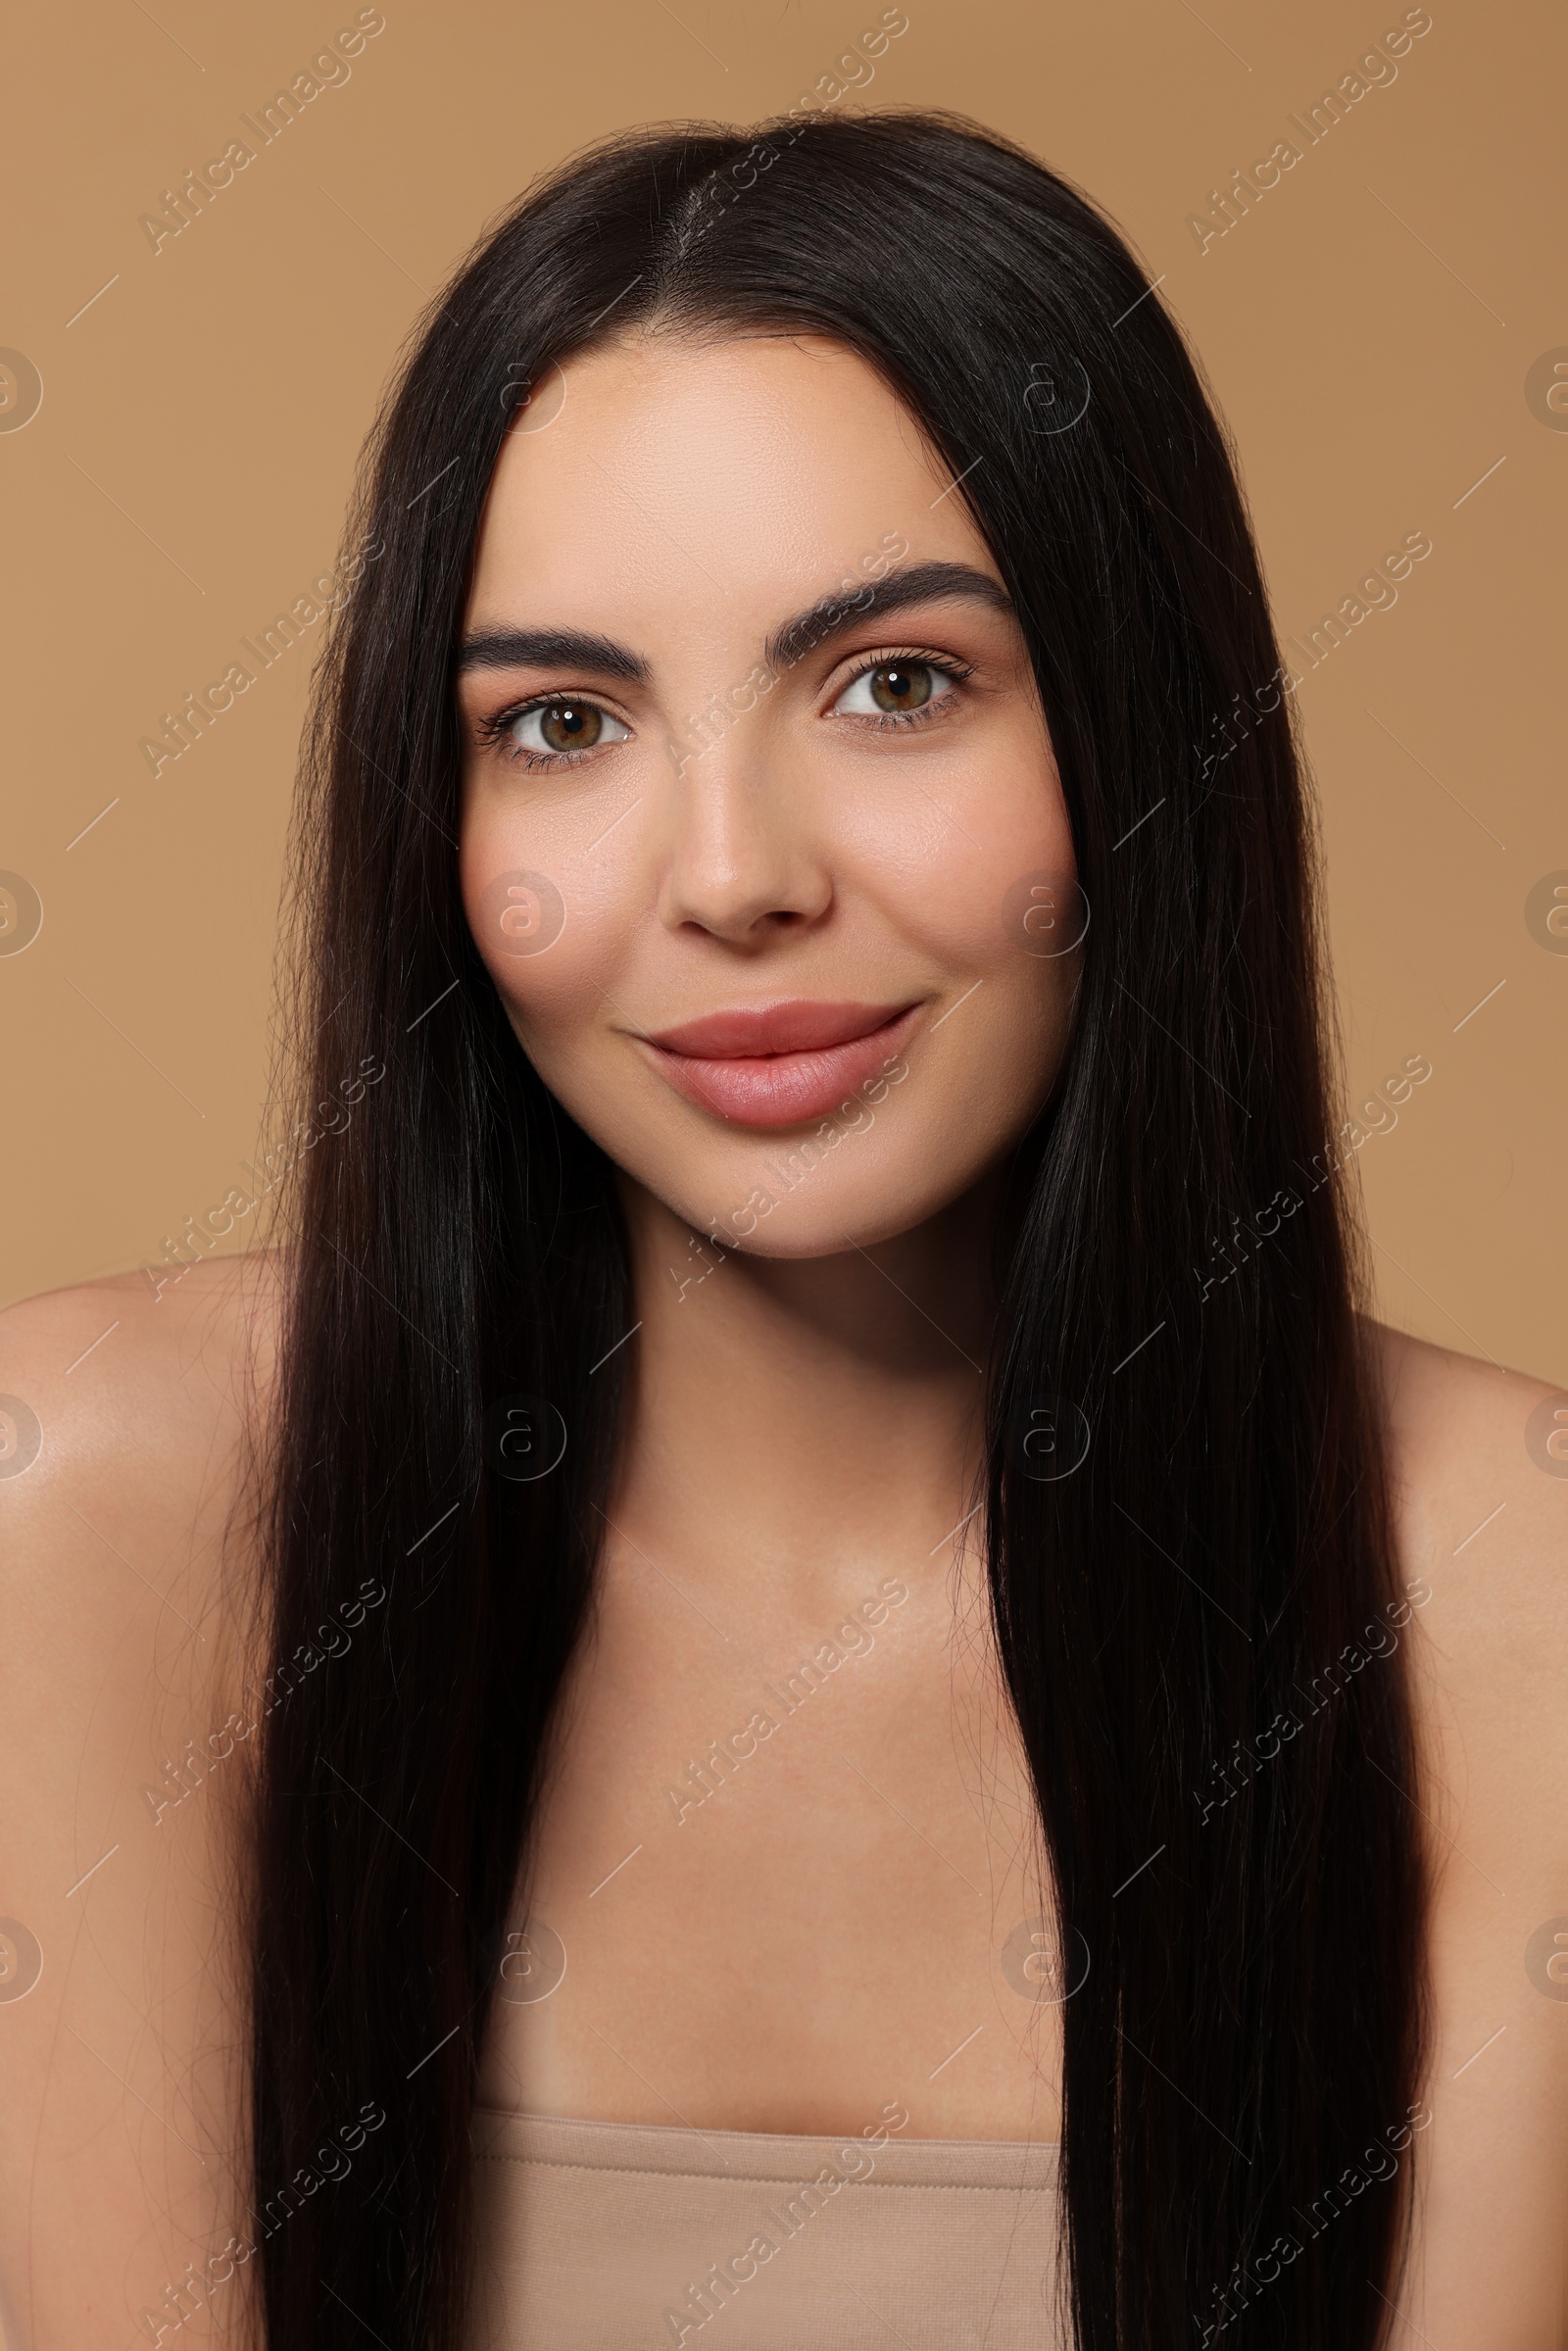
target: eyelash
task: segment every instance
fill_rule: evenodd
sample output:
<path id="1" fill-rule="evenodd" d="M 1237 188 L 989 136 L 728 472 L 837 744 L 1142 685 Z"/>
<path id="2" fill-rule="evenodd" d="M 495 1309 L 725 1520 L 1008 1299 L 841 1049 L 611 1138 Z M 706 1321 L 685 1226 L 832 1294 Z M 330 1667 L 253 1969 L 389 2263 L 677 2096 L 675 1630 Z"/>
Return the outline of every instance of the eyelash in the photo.
<path id="1" fill-rule="evenodd" d="M 972 665 L 951 657 L 906 647 L 894 650 L 885 650 L 865 659 L 839 690 L 838 700 L 854 685 L 875 669 L 900 665 L 924 666 L 961 686 L 973 675 Z M 862 712 L 845 713 L 854 723 L 870 726 L 878 731 L 890 729 L 906 730 L 913 726 L 935 722 L 961 699 L 956 695 L 944 695 L 912 711 L 871 714 Z"/>
<path id="2" fill-rule="evenodd" d="M 591 746 L 581 750 L 542 754 L 507 743 L 508 731 L 530 712 L 567 703 L 589 707 L 614 718 L 593 696 L 564 690 L 516 704 L 480 722 L 477 731 L 481 746 L 497 750 L 508 762 L 534 771 L 555 771 L 577 764 L 610 746 Z M 955 658 L 905 647 L 868 656 L 839 689 L 836 701 L 866 675 L 879 668 L 903 663 L 922 665 L 961 686 L 973 675 L 972 665 Z M 912 711 L 872 714 L 860 712 L 843 714 L 853 723 L 881 731 L 906 729 L 936 721 L 958 697 L 944 695 Z"/>
<path id="3" fill-rule="evenodd" d="M 477 732 L 480 745 L 496 750 L 508 763 L 533 770 L 555 770 L 576 764 L 607 746 L 591 746 L 572 752 L 540 754 L 522 746 L 509 744 L 506 739 L 511 728 L 533 711 L 564 705 L 593 709 L 605 716 L 615 717 L 591 696 L 567 690 L 531 698 L 521 704 L 514 705 L 478 724 Z"/>

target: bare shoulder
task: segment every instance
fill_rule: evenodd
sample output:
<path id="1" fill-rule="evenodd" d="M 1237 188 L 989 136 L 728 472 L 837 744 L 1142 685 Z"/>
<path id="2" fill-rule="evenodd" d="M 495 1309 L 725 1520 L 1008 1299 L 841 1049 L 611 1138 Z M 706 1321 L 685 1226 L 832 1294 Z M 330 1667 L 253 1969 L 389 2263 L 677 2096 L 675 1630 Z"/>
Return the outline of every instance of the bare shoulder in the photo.
<path id="1" fill-rule="evenodd" d="M 1412 1605 L 1405 1640 L 1419 1748 L 1419 1804 L 1434 1887 L 1428 1934 L 1433 2033 L 1424 2092 L 1434 2120 L 1423 2141 L 1418 2253 L 1396 2299 L 1413 2328 L 1428 2339 L 1528 2347 L 1561 2340 L 1561 2216 L 1568 2194 L 1568 1396 L 1546 1382 L 1370 1325 L 1383 1400 L 1398 1548 Z"/>
<path id="2" fill-rule="evenodd" d="M 277 1258 L 260 1255 L 209 1261 L 157 1291 L 142 1273 L 112 1276 L 24 1300 L 0 1313 L 0 1578 L 14 1663 L 22 1644 L 33 1691 L 42 1692 L 144 1637 L 147 1667 L 169 1672 L 175 1657 L 212 1646 L 206 1619 L 221 1606 L 220 1570 L 234 1554 L 231 1521 L 242 1491 L 250 1416 L 265 1405 L 274 1363 L 281 1283 Z"/>
<path id="3" fill-rule="evenodd" d="M 1472 1757 L 1486 1750 L 1518 1758 L 1522 1786 L 1547 1751 L 1568 1762 L 1568 1712 L 1560 1704 L 1568 1659 L 1568 1395 L 1544 1381 L 1370 1324 L 1381 1392 L 1398 1546 L 1405 1575 L 1429 1594 L 1419 1608 L 1430 1694 L 1438 1715 L 1451 1722 Z M 1536 1802 L 1557 1810 L 1557 1792 L 1542 1788 Z M 1538 1733 L 1551 1741 L 1545 1750 L 1531 1743 Z"/>
<path id="4" fill-rule="evenodd" d="M 1436 1935 L 1476 1933 L 1490 1908 L 1496 1935 L 1512 1935 L 1514 1915 L 1568 1917 L 1568 1835 L 1562 1801 L 1568 1774 L 1568 1395 L 1541 1380 L 1454 1353 L 1373 1324 L 1384 1405 L 1397 1545 L 1412 1599 L 1412 1685 L 1440 1884 Z"/>
<path id="5" fill-rule="evenodd" d="M 241 2084 L 235 1821 L 243 1783 L 255 1564 L 243 1526 L 248 1413 L 267 1404 L 282 1284 L 277 1260 L 212 1260 L 157 1294 L 143 1274 L 110 1277 L 24 1301 L 0 1314 L 0 1816 L 6 1820 L 0 1932 L 0 2325 L 67 2351 L 135 2335 L 230 2209 Z M 82 2231 L 80 2150 L 92 2147 L 92 2229 Z"/>
<path id="6" fill-rule="evenodd" d="M 1402 1555 L 1438 1579 L 1452 1600 L 1466 1578 L 1489 1589 L 1489 1606 L 1508 1621 L 1498 1631 L 1517 1632 L 1532 1626 L 1544 1639 L 1564 1641 L 1561 1578 L 1568 1569 L 1568 1394 L 1544 1380 L 1449 1350 L 1370 1322 Z"/>
<path id="7" fill-rule="evenodd" d="M 1544 1381 L 1446 1350 L 1374 1325 L 1402 1568 L 1412 1595 L 1413 1680 L 1439 1882 L 1434 1931 L 1440 1959 L 1521 2003 L 1512 2035 L 1520 2045 L 1546 2032 L 1558 2089 L 1568 2085 L 1568 2042 L 1550 1980 L 1537 1968 L 1528 1936 L 1545 1921 L 1568 1927 L 1568 1394 Z"/>
<path id="8" fill-rule="evenodd" d="M 34 1494 L 63 1472 L 87 1475 L 119 1451 L 118 1471 L 179 1472 L 181 1443 L 205 1425 L 213 1435 L 242 1408 L 247 1369 L 253 1363 L 265 1379 L 274 1341 L 280 1287 L 279 1260 L 270 1252 L 210 1260 L 155 1287 L 144 1273 L 116 1274 L 24 1299 L 0 1312 L 0 1388 L 24 1407 L 19 1428 L 4 1440 L 20 1453 L 0 1452 L 0 1468 L 13 1479 L 27 1472 Z"/>

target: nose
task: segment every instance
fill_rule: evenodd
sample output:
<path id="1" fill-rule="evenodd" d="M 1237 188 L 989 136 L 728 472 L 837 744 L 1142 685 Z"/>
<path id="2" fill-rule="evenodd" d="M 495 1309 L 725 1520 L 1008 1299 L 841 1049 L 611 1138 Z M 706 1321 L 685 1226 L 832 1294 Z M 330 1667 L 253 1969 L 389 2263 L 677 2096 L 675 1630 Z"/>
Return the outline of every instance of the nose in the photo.
<path id="1" fill-rule="evenodd" d="M 759 949 L 774 943 L 783 932 L 805 928 L 821 919 L 833 902 L 833 879 L 825 850 L 783 775 L 774 771 L 758 740 L 745 741 L 745 728 L 683 759 L 667 800 L 669 834 L 659 902 L 660 918 L 672 930 L 692 925 L 730 945 Z"/>

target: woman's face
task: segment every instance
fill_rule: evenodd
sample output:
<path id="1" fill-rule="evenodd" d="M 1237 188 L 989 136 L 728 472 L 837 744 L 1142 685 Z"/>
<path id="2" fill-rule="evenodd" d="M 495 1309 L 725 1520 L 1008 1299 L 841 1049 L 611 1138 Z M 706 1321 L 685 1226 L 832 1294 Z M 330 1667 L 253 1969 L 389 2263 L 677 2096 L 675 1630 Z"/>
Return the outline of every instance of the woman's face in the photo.
<path id="1" fill-rule="evenodd" d="M 858 357 L 825 339 L 633 337 L 555 369 L 505 443 L 484 514 L 464 631 L 462 884 L 469 924 L 519 1040 L 548 1088 L 623 1171 L 700 1232 L 770 1256 L 819 1256 L 908 1231 L 969 1191 L 1028 1126 L 1048 1094 L 1064 1045 L 1084 916 L 1054 758 L 1020 629 L 960 492 L 889 389 Z"/>

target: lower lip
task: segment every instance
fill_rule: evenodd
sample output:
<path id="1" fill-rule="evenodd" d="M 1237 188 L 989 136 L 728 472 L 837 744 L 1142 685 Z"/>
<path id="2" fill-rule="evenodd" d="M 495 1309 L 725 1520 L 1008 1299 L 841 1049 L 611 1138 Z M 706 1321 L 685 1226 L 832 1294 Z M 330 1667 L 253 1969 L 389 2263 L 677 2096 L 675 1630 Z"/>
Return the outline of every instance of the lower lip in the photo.
<path id="1" fill-rule="evenodd" d="M 823 1118 L 878 1076 L 906 1041 L 920 1009 L 917 1004 L 866 1035 L 834 1047 L 767 1056 L 702 1057 L 681 1054 L 643 1040 L 663 1078 L 688 1100 L 729 1123 L 756 1128 L 782 1128 Z"/>

